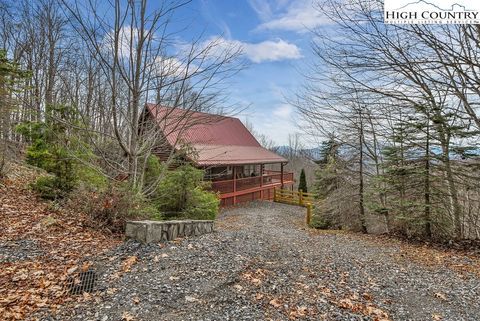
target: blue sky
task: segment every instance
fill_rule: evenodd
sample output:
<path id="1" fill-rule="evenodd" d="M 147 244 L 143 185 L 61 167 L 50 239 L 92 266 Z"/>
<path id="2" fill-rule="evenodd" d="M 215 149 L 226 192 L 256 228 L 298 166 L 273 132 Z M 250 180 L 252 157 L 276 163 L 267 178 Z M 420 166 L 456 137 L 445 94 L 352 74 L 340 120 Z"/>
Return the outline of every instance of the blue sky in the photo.
<path id="1" fill-rule="evenodd" d="M 294 108 L 288 104 L 286 98 L 294 94 L 303 80 L 299 71 L 311 57 L 310 43 L 311 39 L 309 29 L 329 23 L 313 8 L 312 0 L 193 0 L 188 6 L 184 7 L 179 14 L 192 21 L 190 26 L 181 37 L 194 37 L 204 31 L 204 38 L 221 37 L 242 47 L 246 58 L 250 63 L 248 68 L 242 71 L 231 79 L 230 98 L 233 103 L 238 103 L 249 108 L 239 116 L 243 120 L 248 120 L 257 131 L 268 136 L 280 145 L 287 144 L 288 134 L 299 131 L 296 125 Z"/>

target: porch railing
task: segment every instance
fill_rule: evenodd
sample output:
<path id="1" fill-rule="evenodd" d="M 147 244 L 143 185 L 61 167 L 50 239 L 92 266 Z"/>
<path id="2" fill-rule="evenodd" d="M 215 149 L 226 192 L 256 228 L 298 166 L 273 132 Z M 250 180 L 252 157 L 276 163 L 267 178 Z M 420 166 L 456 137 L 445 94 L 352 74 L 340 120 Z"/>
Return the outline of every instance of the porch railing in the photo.
<path id="1" fill-rule="evenodd" d="M 258 176 L 225 180 L 212 181 L 211 189 L 216 192 L 220 192 L 222 194 L 237 192 L 246 190 L 251 189 L 257 187 L 268 186 L 281 184 L 282 179 L 282 175 L 280 171 L 265 171 L 264 176 Z M 293 173 L 287 172 L 283 172 L 283 179 L 284 183 L 289 183 L 293 182 Z"/>

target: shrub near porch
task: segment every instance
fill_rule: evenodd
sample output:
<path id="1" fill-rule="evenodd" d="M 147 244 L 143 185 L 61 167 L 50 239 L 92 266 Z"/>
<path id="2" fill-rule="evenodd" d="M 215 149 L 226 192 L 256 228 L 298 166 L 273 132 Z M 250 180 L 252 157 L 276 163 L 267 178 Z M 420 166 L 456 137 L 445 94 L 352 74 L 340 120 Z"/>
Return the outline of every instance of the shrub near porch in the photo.
<path id="1" fill-rule="evenodd" d="M 165 178 L 160 181 L 154 200 L 155 205 L 158 209 L 167 219 L 172 218 L 204 219 L 208 220 L 215 219 L 219 208 L 219 200 L 217 195 L 207 190 L 211 182 L 203 181 L 204 174 L 203 170 L 197 169 L 190 165 L 183 165 L 174 170 L 167 172 Z"/>

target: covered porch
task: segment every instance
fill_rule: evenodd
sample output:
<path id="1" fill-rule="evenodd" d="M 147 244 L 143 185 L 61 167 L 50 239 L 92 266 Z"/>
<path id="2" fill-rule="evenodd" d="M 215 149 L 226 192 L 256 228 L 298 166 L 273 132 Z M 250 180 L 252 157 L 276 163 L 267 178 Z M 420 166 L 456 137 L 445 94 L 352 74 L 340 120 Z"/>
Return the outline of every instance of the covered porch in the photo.
<path id="1" fill-rule="evenodd" d="M 279 164 L 252 164 L 206 168 L 206 175 L 205 179 L 212 182 L 211 190 L 219 193 L 222 207 L 255 200 L 273 200 L 275 188 L 285 188 L 289 186 L 293 186 L 294 181 L 294 177 L 293 173 L 284 171 L 285 162 Z"/>

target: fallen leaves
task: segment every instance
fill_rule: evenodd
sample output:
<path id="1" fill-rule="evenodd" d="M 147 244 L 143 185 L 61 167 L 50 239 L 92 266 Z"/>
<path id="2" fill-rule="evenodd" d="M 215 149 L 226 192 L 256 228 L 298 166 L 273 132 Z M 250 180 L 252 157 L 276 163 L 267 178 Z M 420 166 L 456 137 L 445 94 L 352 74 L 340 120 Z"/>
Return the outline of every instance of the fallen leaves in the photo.
<path id="1" fill-rule="evenodd" d="M 52 267 L 45 267 L 37 262 L 24 262 L 18 263 L 12 263 L 8 265 L 5 264 L 0 274 L 2 276 L 0 284 L 1 289 L 0 314 L 5 318 L 1 320 L 17 320 L 24 319 L 29 313 L 38 309 L 57 305 L 65 293 L 62 282 L 52 270 Z"/>
<path id="2" fill-rule="evenodd" d="M 445 294 L 438 292 L 436 293 L 434 293 L 434 295 L 435 297 L 440 299 L 444 301 L 447 301 L 447 298 Z"/>
<path id="3" fill-rule="evenodd" d="M 371 303 L 365 304 L 361 302 L 355 302 L 348 298 L 344 298 L 337 301 L 332 301 L 332 303 L 343 309 L 349 310 L 355 313 L 373 317 L 373 320 L 378 321 L 392 321 L 389 317 L 388 313 L 382 310 Z"/>
<path id="4" fill-rule="evenodd" d="M 27 188 L 29 182 L 35 178 L 35 173 L 22 173 L 0 188 L 0 241 L 5 244 L 14 244 L 19 241 L 30 240 L 35 244 L 37 255 L 15 258 L 0 263 L 0 313 L 2 321 L 28 319 L 37 309 L 46 309 L 55 310 L 73 300 L 83 300 L 92 298 L 82 296 L 75 298 L 68 295 L 65 287 L 66 279 L 86 267 L 78 262 L 84 262 L 86 258 L 109 249 L 121 240 L 85 226 L 93 226 L 88 217 L 78 213 L 67 212 L 39 199 Z"/>
<path id="5" fill-rule="evenodd" d="M 135 319 L 134 316 L 129 313 L 130 312 L 124 311 L 122 314 L 122 320 L 125 321 L 133 321 Z"/>
<path id="6" fill-rule="evenodd" d="M 130 272 L 132 267 L 132 266 L 138 262 L 138 257 L 136 256 L 130 256 L 123 262 L 122 267 L 122 271 L 125 272 Z"/>
<path id="7" fill-rule="evenodd" d="M 278 298 L 275 298 L 271 300 L 270 299 L 269 304 L 276 308 L 278 308 L 282 306 L 282 304 L 279 300 Z"/>
<path id="8" fill-rule="evenodd" d="M 242 274 L 242 278 L 247 281 L 251 283 L 256 286 L 258 286 L 262 283 L 262 279 L 265 278 L 268 272 L 267 270 L 261 269 L 256 269 L 258 270 L 250 271 L 246 272 Z"/>
<path id="9" fill-rule="evenodd" d="M 157 263 L 159 262 L 161 258 L 167 258 L 168 256 L 168 254 L 164 253 L 163 252 L 160 256 L 156 255 L 154 256 L 153 260 L 156 264 Z"/>
<path id="10" fill-rule="evenodd" d="M 241 291 L 243 290 L 243 287 L 241 285 L 237 284 L 236 284 L 233 286 L 236 290 Z"/>
<path id="11" fill-rule="evenodd" d="M 185 295 L 185 301 L 191 303 L 197 302 L 201 302 L 201 300 L 196 298 L 196 297 L 191 296 L 187 295 L 186 297 Z"/>
<path id="12" fill-rule="evenodd" d="M 362 294 L 362 298 L 363 298 L 368 301 L 373 301 L 373 296 L 370 294 L 365 292 L 363 293 Z"/>
<path id="13" fill-rule="evenodd" d="M 255 299 L 258 300 L 262 300 L 264 296 L 264 294 L 260 293 L 256 293 L 255 295 Z"/>
<path id="14" fill-rule="evenodd" d="M 375 304 L 374 300 L 374 296 L 365 290 L 359 293 L 351 292 L 347 297 L 340 297 L 338 289 L 333 290 L 326 286 L 320 284 L 316 285 L 312 285 L 310 279 L 316 277 L 315 271 L 311 270 L 306 266 L 301 269 L 303 273 L 297 275 L 298 281 L 292 283 L 292 287 L 289 293 L 280 295 L 274 291 L 269 293 L 268 289 L 270 284 L 274 283 L 275 276 L 275 271 L 258 268 L 250 268 L 239 274 L 244 283 L 234 285 L 234 289 L 241 290 L 245 293 L 253 292 L 251 297 L 253 301 L 265 307 L 266 311 L 274 310 L 283 314 L 290 320 L 313 318 L 318 320 L 327 318 L 318 307 L 320 305 L 329 304 L 348 311 L 355 314 L 367 317 L 373 321 L 390 321 L 392 320 L 387 312 Z M 347 272 L 338 273 L 338 278 L 337 282 L 343 288 L 348 287 L 349 273 Z M 265 315 L 270 315 L 267 311 Z M 264 290 L 261 292 L 257 290 Z"/>
<path id="15" fill-rule="evenodd" d="M 350 299 L 346 298 L 344 299 L 339 300 L 337 304 L 335 304 L 341 308 L 346 309 L 348 309 L 354 311 L 356 309 L 354 305 Z"/>
<path id="16" fill-rule="evenodd" d="M 294 320 L 298 318 L 303 318 L 309 315 L 309 311 L 307 307 L 305 306 L 297 306 L 290 311 L 289 315 L 289 319 Z"/>
<path id="17" fill-rule="evenodd" d="M 83 292 L 82 295 L 84 300 L 86 301 L 90 301 L 92 299 L 92 295 L 86 292 Z"/>
<path id="18" fill-rule="evenodd" d="M 445 248 L 440 245 L 424 243 L 412 243 L 386 236 L 379 236 L 351 234 L 349 236 L 353 238 L 359 238 L 372 244 L 384 247 L 389 245 L 397 247 L 400 250 L 391 255 L 398 261 L 402 261 L 414 262 L 421 265 L 434 268 L 439 267 L 443 268 L 445 267 L 460 274 L 471 273 L 480 276 L 480 257 L 477 252 L 471 249 L 470 250 L 454 248 Z"/>
<path id="19" fill-rule="evenodd" d="M 72 267 L 68 269 L 67 269 L 66 273 L 69 275 L 73 274 L 74 273 L 78 270 L 78 266 L 74 266 Z"/>
<path id="20" fill-rule="evenodd" d="M 119 290 L 116 288 L 108 288 L 107 290 L 107 294 L 110 295 L 116 294 L 115 293 Z"/>

